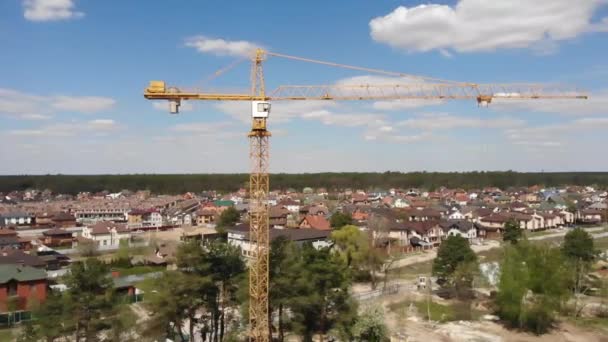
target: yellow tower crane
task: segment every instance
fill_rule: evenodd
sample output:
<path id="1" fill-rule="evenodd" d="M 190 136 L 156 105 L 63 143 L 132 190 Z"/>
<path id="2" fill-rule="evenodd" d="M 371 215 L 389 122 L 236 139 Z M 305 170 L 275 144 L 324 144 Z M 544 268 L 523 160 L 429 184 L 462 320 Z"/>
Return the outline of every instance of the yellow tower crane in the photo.
<path id="1" fill-rule="evenodd" d="M 251 91 L 247 93 L 218 93 L 190 91 L 176 87 L 168 87 L 164 81 L 151 81 L 144 93 L 145 99 L 156 100 L 168 100 L 170 113 L 177 114 L 182 100 L 239 101 L 250 101 L 252 106 L 252 127 L 249 133 L 251 170 L 250 177 L 250 241 L 255 243 L 250 267 L 249 286 L 250 301 L 249 310 L 249 340 L 257 342 L 265 342 L 270 340 L 268 303 L 269 281 L 269 229 L 267 196 L 269 191 L 269 139 L 271 135 L 267 128 L 267 121 L 270 111 L 270 101 L 307 100 L 449 100 L 467 99 L 476 100 L 479 106 L 487 106 L 494 99 L 587 99 L 587 94 L 566 87 L 537 84 L 480 84 L 459 82 L 335 63 L 276 53 L 257 48 L 251 59 Z M 408 80 L 391 84 L 364 84 L 300 85 L 280 86 L 270 92 L 266 92 L 263 69 L 263 63 L 268 56 L 278 57 L 393 77 L 397 80 Z M 236 65 L 236 63 L 217 72 L 215 76 Z"/>

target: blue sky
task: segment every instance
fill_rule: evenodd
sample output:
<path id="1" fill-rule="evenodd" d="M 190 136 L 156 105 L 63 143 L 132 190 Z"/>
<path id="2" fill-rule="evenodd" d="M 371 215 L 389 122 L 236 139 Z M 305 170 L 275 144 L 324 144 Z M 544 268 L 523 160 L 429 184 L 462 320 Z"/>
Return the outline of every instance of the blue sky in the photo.
<path id="1" fill-rule="evenodd" d="M 285 54 L 439 78 L 482 83 L 529 82 L 573 84 L 590 92 L 589 101 L 576 100 L 508 102 L 498 101 L 487 108 L 478 108 L 475 102 L 318 102 L 274 103 L 271 116 L 272 144 L 271 172 L 358 171 L 460 171 L 471 170 L 568 171 L 608 170 L 605 148 L 608 125 L 608 3 L 603 0 L 558 0 L 498 2 L 478 0 L 438 1 L 264 2 L 254 6 L 250 2 L 206 1 L 152 1 L 13 0 L 0 2 L 0 137 L 0 174 L 44 174 L 248 172 L 247 139 L 249 111 L 247 103 L 187 103 L 178 117 L 167 114 L 163 104 L 145 100 L 141 94 L 150 79 L 160 79 L 182 87 L 248 88 L 249 65 L 244 63 L 207 84 L 205 80 L 217 70 L 243 58 L 254 45 Z M 375 83 L 395 81 L 365 73 L 272 58 L 264 64 L 268 88 L 291 84 Z"/>

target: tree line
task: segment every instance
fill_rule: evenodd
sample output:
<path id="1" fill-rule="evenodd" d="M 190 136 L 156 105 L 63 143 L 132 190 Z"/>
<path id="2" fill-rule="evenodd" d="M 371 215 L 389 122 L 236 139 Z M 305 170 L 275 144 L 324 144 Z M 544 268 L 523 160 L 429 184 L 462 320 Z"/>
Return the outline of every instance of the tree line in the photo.
<path id="1" fill-rule="evenodd" d="M 205 342 L 242 341 L 247 335 L 248 313 L 248 271 L 239 249 L 222 239 L 208 242 L 202 246 L 197 241 L 179 245 L 176 255 L 176 269 L 164 271 L 161 276 L 153 280 L 154 291 L 146 291 L 142 304 L 147 312 L 145 317 L 133 310 L 129 303 L 114 290 L 113 279 L 109 276 L 110 266 L 93 257 L 73 263 L 65 281 L 68 289 L 61 293 L 52 292 L 47 301 L 31 309 L 34 319 L 24 324 L 19 341 L 61 341 L 67 339 L 78 341 L 157 341 L 169 338 L 174 341 L 191 341 L 194 336 Z M 271 290 L 269 299 L 270 329 L 268 333 L 276 341 L 284 341 L 290 336 L 299 336 L 306 342 L 315 340 L 366 341 L 385 342 L 388 335 L 382 310 L 376 307 L 360 310 L 350 291 L 354 274 L 371 269 L 363 251 L 355 251 L 351 245 L 368 246 L 363 233 L 357 230 L 335 238 L 337 247 L 314 248 L 311 244 L 297 244 L 282 237 L 272 240 L 270 256 L 269 285 Z"/>
<path id="2" fill-rule="evenodd" d="M 419 187 L 432 190 L 442 186 L 453 188 L 475 189 L 491 186 L 500 187 L 542 185 L 546 186 L 573 185 L 589 185 L 593 184 L 603 187 L 608 186 L 608 172 L 567 172 L 545 173 L 522 173 L 510 171 L 498 172 L 482 172 L 413 172 L 409 173 L 395 172 L 373 173 L 336 173 L 272 174 L 270 180 L 272 189 L 285 189 L 292 188 L 300 190 L 305 187 L 335 189 L 355 188 L 370 189 L 378 188 L 382 189 Z M 249 174 L 128 174 L 126 175 L 22 175 L 0 176 L 0 192 L 20 191 L 32 188 L 41 189 L 49 189 L 56 193 L 75 194 L 82 191 L 95 192 L 106 190 L 116 192 L 126 189 L 131 190 L 149 190 L 155 193 L 176 194 L 191 191 L 197 192 L 207 190 L 232 191 L 247 186 Z"/>

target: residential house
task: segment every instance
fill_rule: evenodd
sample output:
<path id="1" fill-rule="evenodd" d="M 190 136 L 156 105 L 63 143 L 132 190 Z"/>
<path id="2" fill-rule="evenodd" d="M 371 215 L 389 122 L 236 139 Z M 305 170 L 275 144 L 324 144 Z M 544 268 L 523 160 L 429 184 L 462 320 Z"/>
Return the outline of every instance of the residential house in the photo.
<path id="1" fill-rule="evenodd" d="M 125 240 L 129 241 L 131 237 L 130 229 L 127 228 L 126 224 L 110 222 L 99 222 L 89 227 L 83 227 L 82 233 L 82 237 L 92 240 L 100 247 L 118 247 L 121 240 Z"/>
<path id="2" fill-rule="evenodd" d="M 126 222 L 128 219 L 128 214 L 130 210 L 129 206 L 125 204 L 107 205 L 101 203 L 97 204 L 95 203 L 89 206 L 74 209 L 73 213 L 78 223 L 87 224 L 93 224 L 97 222 L 107 221 L 118 222 Z"/>
<path id="3" fill-rule="evenodd" d="M 131 210 L 128 214 L 128 219 L 127 226 L 132 229 L 143 228 L 159 228 L 163 226 L 163 219 L 161 214 L 158 209 L 153 208 L 148 209 L 135 209 Z"/>
<path id="4" fill-rule="evenodd" d="M 403 198 L 396 198 L 394 201 L 393 206 L 396 208 L 409 208 L 410 206 L 410 204 L 408 200 Z"/>
<path id="5" fill-rule="evenodd" d="M 599 210 L 590 209 L 580 210 L 580 215 L 579 220 L 583 223 L 592 224 L 596 224 L 601 223 L 602 219 L 602 216 L 603 212 Z"/>
<path id="6" fill-rule="evenodd" d="M 12 264 L 17 265 L 45 269 L 47 265 L 46 261 L 36 255 L 26 253 L 20 250 L 2 250 L 0 253 L 0 265 Z"/>
<path id="7" fill-rule="evenodd" d="M 300 209 L 301 203 L 297 202 L 290 198 L 289 198 L 279 201 L 277 205 L 280 206 L 284 207 L 288 210 L 293 213 L 298 213 Z"/>
<path id="8" fill-rule="evenodd" d="M 368 197 L 365 193 L 355 192 L 357 193 L 353 193 L 351 197 L 351 200 L 353 204 L 368 204 Z"/>
<path id="9" fill-rule="evenodd" d="M 442 216 L 440 211 L 430 208 L 426 208 L 424 209 L 411 209 L 403 210 L 402 213 L 406 216 L 408 221 L 420 221 L 439 220 Z"/>
<path id="10" fill-rule="evenodd" d="M 34 224 L 34 216 L 26 213 L 20 212 L 13 212 L 11 213 L 7 213 L 0 215 L 0 226 L 29 226 Z"/>
<path id="11" fill-rule="evenodd" d="M 269 226 L 272 228 L 284 228 L 287 226 L 288 216 L 291 212 L 283 206 L 274 206 L 269 209 Z"/>
<path id="12" fill-rule="evenodd" d="M 448 216 L 448 219 L 453 220 L 464 220 L 465 218 L 464 214 L 458 209 L 454 209 Z"/>
<path id="13" fill-rule="evenodd" d="M 52 247 L 67 246 L 71 246 L 73 241 L 73 233 L 69 231 L 65 230 L 61 228 L 54 228 L 43 232 L 43 240 L 45 245 Z"/>
<path id="14" fill-rule="evenodd" d="M 29 308 L 30 301 L 34 300 L 39 303 L 45 301 L 47 297 L 47 275 L 44 270 L 31 267 L 12 264 L 0 265 L 0 312 L 8 312 L 10 306 L 9 303 L 14 299 L 17 311 L 25 310 Z"/>
<path id="15" fill-rule="evenodd" d="M 299 228 L 309 228 L 319 230 L 331 230 L 330 222 L 323 216 L 317 215 L 312 215 L 308 214 L 302 219 L 299 224 Z"/>
<path id="16" fill-rule="evenodd" d="M 331 232 L 330 230 L 304 229 L 270 229 L 269 233 L 271 241 L 281 236 L 300 245 L 306 243 L 310 243 L 317 249 L 330 246 L 329 236 Z M 256 244 L 250 240 L 250 229 L 248 224 L 240 224 L 235 227 L 227 229 L 229 243 L 240 248 L 243 256 L 246 258 L 250 258 L 254 256 Z"/>
<path id="17" fill-rule="evenodd" d="M 58 212 L 53 215 L 51 219 L 52 225 L 56 227 L 64 228 L 75 227 L 76 225 L 76 218 L 72 215 L 66 212 Z"/>
<path id="18" fill-rule="evenodd" d="M 442 229 L 443 229 L 445 237 L 452 236 L 460 236 L 470 241 L 477 239 L 477 229 L 476 224 L 470 221 L 460 220 L 449 220 L 447 221 L 441 221 L 439 224 Z"/>
<path id="19" fill-rule="evenodd" d="M 433 245 L 438 245 L 440 244 L 444 234 L 443 229 L 439 225 L 439 221 L 423 220 L 425 221 L 412 221 L 404 222 L 404 228 L 408 230 L 409 234 L 410 240 L 414 237 Z"/>
<path id="20" fill-rule="evenodd" d="M 199 209 L 196 213 L 196 221 L 197 225 L 201 225 L 208 224 L 215 222 L 215 219 L 218 214 L 217 213 L 217 207 L 213 206 L 206 206 L 201 209 Z"/>

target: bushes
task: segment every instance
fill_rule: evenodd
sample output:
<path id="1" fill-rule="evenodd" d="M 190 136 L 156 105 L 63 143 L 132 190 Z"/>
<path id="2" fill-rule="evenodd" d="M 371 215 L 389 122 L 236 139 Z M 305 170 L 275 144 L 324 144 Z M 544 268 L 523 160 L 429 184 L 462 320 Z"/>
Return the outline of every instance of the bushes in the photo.
<path id="1" fill-rule="evenodd" d="M 498 316 L 511 326 L 540 334 L 547 332 L 551 327 L 557 314 L 562 308 L 562 303 L 566 302 L 570 295 L 570 284 L 567 265 L 559 249 L 545 246 L 539 246 L 524 244 L 520 244 L 516 247 L 512 246 L 506 247 L 504 256 L 501 266 L 501 272 L 496 299 L 497 311 Z"/>

